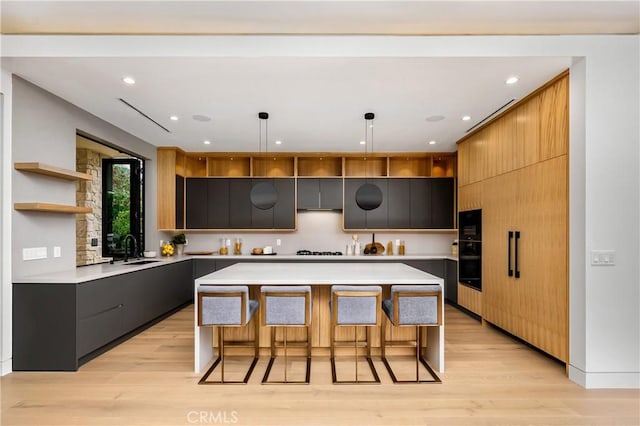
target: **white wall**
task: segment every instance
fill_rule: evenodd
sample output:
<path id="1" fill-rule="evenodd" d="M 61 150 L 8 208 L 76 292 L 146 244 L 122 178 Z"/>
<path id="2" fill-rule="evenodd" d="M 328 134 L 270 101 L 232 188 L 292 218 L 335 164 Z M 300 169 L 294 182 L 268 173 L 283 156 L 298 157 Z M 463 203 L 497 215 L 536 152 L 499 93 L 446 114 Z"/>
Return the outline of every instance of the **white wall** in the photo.
<path id="1" fill-rule="evenodd" d="M 76 169 L 76 131 L 80 130 L 148 159 L 145 171 L 146 184 L 145 203 L 150 208 L 145 227 L 145 234 L 149 236 L 150 244 L 155 247 L 157 234 L 155 222 L 156 188 L 155 147 L 107 123 L 52 94 L 18 77 L 13 78 L 13 162 L 37 161 L 72 170 Z M 14 211 L 12 216 L 13 240 L 13 276 L 43 273 L 75 268 L 76 262 L 76 215 L 70 215 Z M 23 172 L 13 171 L 13 202 L 38 201 L 76 205 L 76 183 Z M 47 247 L 49 258 L 27 261 L 22 260 L 22 248 Z M 61 246 L 62 258 L 52 258 L 53 246 Z"/>
<path id="2" fill-rule="evenodd" d="M 640 310 L 639 279 L 640 239 L 639 142 L 638 117 L 640 113 L 639 60 L 640 36 L 586 36 L 371 37 L 361 36 L 60 36 L 3 36 L 3 55 L 8 56 L 102 56 L 106 57 L 185 56 L 223 56 L 246 57 L 270 56 L 439 57 L 482 56 L 562 56 L 575 58 L 573 69 L 580 82 L 571 84 L 573 103 L 584 99 L 584 108 L 571 108 L 572 145 L 583 142 L 583 148 L 572 146 L 570 183 L 570 307 L 571 329 L 570 378 L 588 387 L 640 387 Z M 616 265 L 612 267 L 591 267 L 588 261 L 591 249 L 613 249 L 617 251 Z M 3 299 L 4 306 L 11 302 Z"/>
<path id="3" fill-rule="evenodd" d="M 12 98 L 12 75 L 4 70 L 0 70 L 0 91 L 3 95 L 3 104 L 0 131 L 0 185 L 2 196 L 0 203 L 0 321 L 0 374 L 4 375 L 11 371 L 11 360 L 12 356 L 11 341 L 12 310 L 11 287 L 11 278 L 12 274 L 11 267 L 11 216 L 12 212 L 11 201 L 11 120 Z"/>

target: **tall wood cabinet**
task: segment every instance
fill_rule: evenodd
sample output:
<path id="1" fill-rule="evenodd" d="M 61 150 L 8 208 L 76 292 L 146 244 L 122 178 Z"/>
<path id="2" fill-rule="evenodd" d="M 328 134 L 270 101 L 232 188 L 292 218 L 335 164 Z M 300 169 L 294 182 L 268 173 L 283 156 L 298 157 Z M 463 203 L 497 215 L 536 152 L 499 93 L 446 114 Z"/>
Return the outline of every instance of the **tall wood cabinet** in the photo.
<path id="1" fill-rule="evenodd" d="M 459 143 L 459 207 L 460 211 L 482 208 L 482 293 L 476 292 L 471 295 L 482 302 L 469 307 L 488 321 L 532 344 L 562 361 L 568 362 L 568 154 L 568 73 L 566 71 L 530 95 L 509 111 Z M 471 289 L 466 288 L 462 292 L 470 293 Z"/>

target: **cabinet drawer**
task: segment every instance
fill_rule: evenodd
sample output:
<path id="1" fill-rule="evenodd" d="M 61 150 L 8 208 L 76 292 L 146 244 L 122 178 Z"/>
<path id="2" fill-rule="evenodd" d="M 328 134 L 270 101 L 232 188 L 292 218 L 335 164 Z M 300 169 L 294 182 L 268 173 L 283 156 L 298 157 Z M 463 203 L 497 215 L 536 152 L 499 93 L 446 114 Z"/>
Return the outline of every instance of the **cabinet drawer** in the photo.
<path id="1" fill-rule="evenodd" d="M 119 304 L 101 313 L 78 320 L 77 339 L 77 356 L 81 357 L 120 337 L 123 333 L 123 305 Z"/>
<path id="2" fill-rule="evenodd" d="M 78 319 L 81 320 L 112 309 L 117 306 L 124 304 L 123 287 L 122 282 L 124 276 L 113 277 L 92 281 L 78 285 L 77 290 L 77 305 Z"/>

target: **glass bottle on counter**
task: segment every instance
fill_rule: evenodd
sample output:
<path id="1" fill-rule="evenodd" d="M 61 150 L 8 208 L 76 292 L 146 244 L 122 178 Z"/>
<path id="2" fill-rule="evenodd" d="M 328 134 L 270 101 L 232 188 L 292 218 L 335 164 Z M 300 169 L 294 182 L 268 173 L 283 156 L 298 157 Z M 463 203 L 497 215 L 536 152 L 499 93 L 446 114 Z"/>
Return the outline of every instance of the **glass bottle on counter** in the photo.
<path id="1" fill-rule="evenodd" d="M 242 239 L 238 237 L 235 239 L 234 246 L 234 255 L 241 255 L 242 253 Z"/>
<path id="2" fill-rule="evenodd" d="M 398 250 L 398 254 L 401 255 L 405 255 L 405 242 L 404 240 L 400 240 Z"/>
<path id="3" fill-rule="evenodd" d="M 220 243 L 219 254 L 222 255 L 227 255 L 228 253 L 228 248 L 227 241 L 228 241 L 226 237 L 224 237 L 220 239 Z"/>
<path id="4" fill-rule="evenodd" d="M 389 241 L 387 245 L 387 255 L 392 255 L 394 254 L 393 245 L 393 241 Z"/>

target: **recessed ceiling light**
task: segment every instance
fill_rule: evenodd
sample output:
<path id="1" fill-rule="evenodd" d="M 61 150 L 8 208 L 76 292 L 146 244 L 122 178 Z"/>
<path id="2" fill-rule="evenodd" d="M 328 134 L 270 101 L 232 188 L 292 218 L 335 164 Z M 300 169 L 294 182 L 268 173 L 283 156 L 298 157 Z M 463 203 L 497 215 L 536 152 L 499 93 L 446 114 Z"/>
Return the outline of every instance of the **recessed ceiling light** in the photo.
<path id="1" fill-rule="evenodd" d="M 429 122 L 436 122 L 441 121 L 445 119 L 445 116 L 441 115 L 434 115 L 427 117 L 425 120 Z"/>
<path id="2" fill-rule="evenodd" d="M 364 141 L 360 141 L 360 145 L 364 145 L 367 143 Z"/>
<path id="3" fill-rule="evenodd" d="M 511 76 L 504 82 L 509 85 L 517 83 L 519 80 L 520 79 L 516 76 Z"/>
<path id="4" fill-rule="evenodd" d="M 469 121 L 471 118 L 471 116 L 466 115 L 462 117 L 462 120 L 465 121 Z"/>
<path id="5" fill-rule="evenodd" d="M 210 145 L 211 143 L 211 141 L 207 140 L 206 140 L 202 142 L 206 145 Z"/>
<path id="6" fill-rule="evenodd" d="M 282 144 L 282 141 L 281 140 L 277 140 L 276 139 L 275 144 L 278 145 Z"/>
<path id="7" fill-rule="evenodd" d="M 135 84 L 135 79 L 133 77 L 129 76 L 126 76 L 122 78 L 122 80 L 123 82 L 129 85 L 131 85 Z"/>
<path id="8" fill-rule="evenodd" d="M 436 141 L 434 140 L 432 140 L 428 142 L 430 145 L 435 145 L 436 143 Z"/>
<path id="9" fill-rule="evenodd" d="M 173 115 L 169 117 L 170 119 L 170 120 L 174 121 L 178 121 L 179 119 L 179 117 L 174 115 Z"/>

